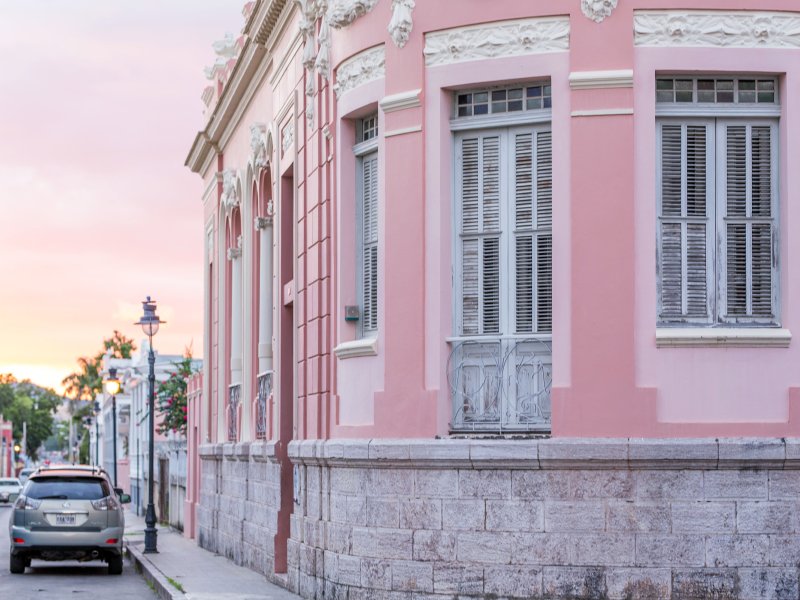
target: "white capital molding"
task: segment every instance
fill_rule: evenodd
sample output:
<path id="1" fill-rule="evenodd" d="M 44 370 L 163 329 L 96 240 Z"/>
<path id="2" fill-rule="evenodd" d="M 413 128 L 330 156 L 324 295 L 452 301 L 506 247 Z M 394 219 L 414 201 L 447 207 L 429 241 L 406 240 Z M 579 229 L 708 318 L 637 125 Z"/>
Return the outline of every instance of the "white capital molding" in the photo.
<path id="1" fill-rule="evenodd" d="M 715 347 L 719 346 L 738 347 L 771 347 L 784 348 L 789 347 L 792 335 L 789 329 L 762 327 L 764 328 L 660 328 L 656 329 L 656 347 Z"/>
<path id="2" fill-rule="evenodd" d="M 385 47 L 381 45 L 364 51 L 348 59 L 340 64 L 336 72 L 336 80 L 333 87 L 338 99 L 344 93 L 372 81 L 385 77 Z"/>
<path id="3" fill-rule="evenodd" d="M 634 15 L 634 43 L 638 46 L 667 47 L 726 47 L 749 48 L 800 48 L 800 12 L 730 11 L 636 11 Z"/>
<path id="4" fill-rule="evenodd" d="M 232 261 L 238 259 L 242 256 L 242 249 L 239 247 L 232 247 L 227 249 L 227 258 Z"/>
<path id="5" fill-rule="evenodd" d="M 609 70 L 607 71 L 578 71 L 570 73 L 569 78 L 569 84 L 572 89 L 593 89 L 616 88 L 633 88 L 633 70 Z"/>
<path id="6" fill-rule="evenodd" d="M 372 10 L 379 0 L 330 0 L 326 18 L 331 26 L 338 29 L 348 26 L 358 18 L 366 14 Z"/>
<path id="7" fill-rule="evenodd" d="M 334 348 L 333 353 L 340 359 L 345 359 L 366 356 L 375 356 L 378 354 L 377 345 L 378 341 L 377 338 L 365 338 L 341 343 Z"/>
<path id="8" fill-rule="evenodd" d="M 386 96 L 380 100 L 379 105 L 384 112 L 388 113 L 421 106 L 420 95 L 422 89 L 417 89 Z"/>
<path id="9" fill-rule="evenodd" d="M 266 130 L 266 125 L 262 123 L 255 123 L 250 126 L 250 133 L 251 153 L 253 165 L 257 168 L 266 168 L 268 161 L 267 157 Z"/>
<path id="10" fill-rule="evenodd" d="M 233 169 L 225 169 L 222 174 L 223 178 L 223 186 L 221 198 L 221 202 L 226 209 L 231 209 L 240 204 L 240 199 L 238 196 L 236 188 L 236 171 Z"/>
<path id="11" fill-rule="evenodd" d="M 264 229 L 273 224 L 273 217 L 271 216 L 261 217 L 263 216 L 257 216 L 254 220 L 254 227 L 256 231 Z"/>
<path id="12" fill-rule="evenodd" d="M 424 53 L 427 66 L 437 66 L 472 60 L 563 51 L 569 50 L 569 19 L 565 17 L 545 17 L 499 22 L 485 25 L 456 28 L 426 34 Z"/>
<path id="13" fill-rule="evenodd" d="M 581 0 L 581 10 L 586 17 L 597 23 L 602 22 L 605 18 L 609 17 L 618 4 L 618 0 Z"/>
<path id="14" fill-rule="evenodd" d="M 412 15 L 412 11 L 415 6 L 415 0 L 392 0 L 392 16 L 389 24 L 387 28 L 395 44 L 399 48 L 403 48 L 408 40 L 413 26 Z"/>

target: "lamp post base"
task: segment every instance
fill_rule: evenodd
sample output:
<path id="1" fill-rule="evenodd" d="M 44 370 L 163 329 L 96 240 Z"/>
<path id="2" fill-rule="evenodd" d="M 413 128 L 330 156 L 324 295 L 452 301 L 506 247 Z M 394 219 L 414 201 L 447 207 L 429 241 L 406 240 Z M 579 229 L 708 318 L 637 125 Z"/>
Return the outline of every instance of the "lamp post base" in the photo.
<path id="1" fill-rule="evenodd" d="M 158 553 L 157 544 L 157 535 L 155 509 L 153 504 L 149 503 L 146 510 L 145 520 L 146 526 L 144 533 L 144 553 Z"/>

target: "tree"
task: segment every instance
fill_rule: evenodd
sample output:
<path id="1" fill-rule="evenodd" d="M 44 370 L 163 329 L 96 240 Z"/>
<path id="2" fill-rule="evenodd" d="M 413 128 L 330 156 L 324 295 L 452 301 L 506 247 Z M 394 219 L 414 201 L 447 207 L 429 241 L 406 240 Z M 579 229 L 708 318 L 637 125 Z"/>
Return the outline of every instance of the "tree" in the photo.
<path id="1" fill-rule="evenodd" d="M 23 423 L 26 423 L 26 443 L 25 454 L 35 460 L 38 456 L 38 450 L 41 445 L 52 433 L 55 412 L 61 403 L 61 398 L 54 390 L 36 385 L 29 380 L 18 381 L 11 375 L 0 375 L 0 410 L 6 419 L 13 423 L 13 438 L 21 442 L 23 438 Z"/>
<path id="2" fill-rule="evenodd" d="M 183 360 L 172 363 L 176 368 L 166 381 L 159 383 L 157 392 L 158 402 L 158 409 L 161 415 L 162 419 L 157 428 L 159 433 L 164 434 L 171 431 L 186 435 L 188 405 L 187 384 L 188 379 L 193 373 L 191 348 L 187 348 Z"/>

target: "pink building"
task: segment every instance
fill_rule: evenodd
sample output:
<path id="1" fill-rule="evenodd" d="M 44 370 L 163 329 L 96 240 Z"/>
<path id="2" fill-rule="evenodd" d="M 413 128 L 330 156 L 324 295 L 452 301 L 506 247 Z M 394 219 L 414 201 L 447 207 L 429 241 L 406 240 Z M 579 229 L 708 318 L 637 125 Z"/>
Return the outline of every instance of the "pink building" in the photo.
<path id="1" fill-rule="evenodd" d="M 194 476 L 197 541 L 310 598 L 597 597 L 622 598 L 771 598 L 798 594 L 800 458 L 800 354 L 791 332 L 800 330 L 800 314 L 791 300 L 800 287 L 793 261 L 800 260 L 800 244 L 794 237 L 800 173 L 793 168 L 800 106 L 800 4 L 789 0 L 553 0 L 549 2 L 426 0 L 260 0 L 246 4 L 243 34 L 218 42 L 206 92 L 207 124 L 194 141 L 186 164 L 205 181 L 205 348 L 202 396 L 195 404 L 200 478 Z"/>

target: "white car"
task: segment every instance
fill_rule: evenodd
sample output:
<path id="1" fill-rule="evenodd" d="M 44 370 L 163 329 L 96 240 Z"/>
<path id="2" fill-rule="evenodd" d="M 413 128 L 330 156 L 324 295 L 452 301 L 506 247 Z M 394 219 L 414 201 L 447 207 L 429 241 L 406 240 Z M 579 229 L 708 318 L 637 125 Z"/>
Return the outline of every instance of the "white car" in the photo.
<path id="1" fill-rule="evenodd" d="M 18 478 L 0 478 L 0 504 L 10 505 L 14 503 L 22 490 L 22 486 Z"/>

